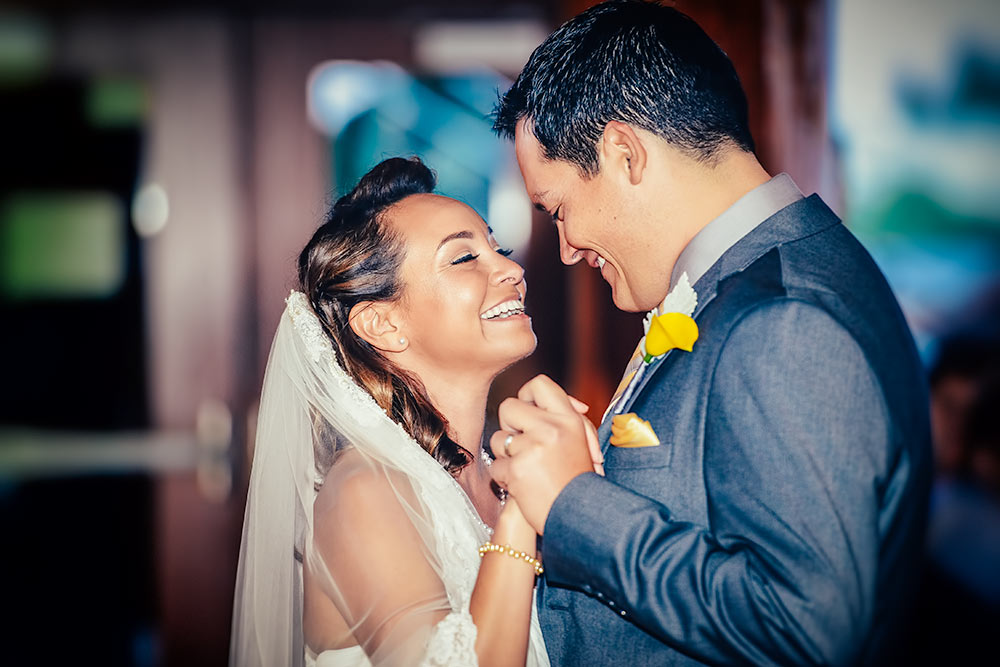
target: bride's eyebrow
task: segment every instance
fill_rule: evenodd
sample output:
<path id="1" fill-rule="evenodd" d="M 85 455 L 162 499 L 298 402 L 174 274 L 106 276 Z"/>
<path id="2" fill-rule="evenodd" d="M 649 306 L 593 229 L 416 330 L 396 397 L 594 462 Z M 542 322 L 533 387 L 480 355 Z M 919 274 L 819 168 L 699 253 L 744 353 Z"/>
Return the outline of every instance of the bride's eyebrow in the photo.
<path id="1" fill-rule="evenodd" d="M 440 241 L 437 249 L 439 250 L 447 243 L 453 240 L 460 239 L 472 239 L 473 235 L 471 231 L 465 230 L 450 234 Z"/>

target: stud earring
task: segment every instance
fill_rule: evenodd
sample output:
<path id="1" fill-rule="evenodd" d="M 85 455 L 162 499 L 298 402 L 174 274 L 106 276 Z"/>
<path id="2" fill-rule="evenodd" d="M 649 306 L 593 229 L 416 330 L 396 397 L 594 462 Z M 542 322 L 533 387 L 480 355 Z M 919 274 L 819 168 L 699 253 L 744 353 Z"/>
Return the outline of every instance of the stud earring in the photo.
<path id="1" fill-rule="evenodd" d="M 407 340 L 403 337 L 400 337 L 399 340 L 399 344 L 401 345 L 405 345 L 406 341 Z"/>

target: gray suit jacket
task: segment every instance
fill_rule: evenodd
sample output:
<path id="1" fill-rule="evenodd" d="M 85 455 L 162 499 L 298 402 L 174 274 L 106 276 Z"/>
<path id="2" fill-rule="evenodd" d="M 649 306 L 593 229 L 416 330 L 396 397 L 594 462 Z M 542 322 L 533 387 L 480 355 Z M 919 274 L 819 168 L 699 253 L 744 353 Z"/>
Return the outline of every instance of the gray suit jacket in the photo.
<path id="1" fill-rule="evenodd" d="M 891 291 L 870 256 L 815 194 L 780 210 L 732 247 L 696 284 L 700 337 L 691 353 L 674 350 L 648 368 L 622 413 L 633 412 L 651 423 L 662 445 L 635 449 L 609 447 L 610 416 L 600 428 L 607 477 L 587 473 L 574 479 L 557 499 L 546 522 L 542 553 L 546 573 L 538 591 L 540 619 L 552 662 L 557 665 L 788 664 L 886 663 L 896 643 L 896 634 L 916 584 L 930 479 L 928 400 L 922 369 L 909 330 Z"/>

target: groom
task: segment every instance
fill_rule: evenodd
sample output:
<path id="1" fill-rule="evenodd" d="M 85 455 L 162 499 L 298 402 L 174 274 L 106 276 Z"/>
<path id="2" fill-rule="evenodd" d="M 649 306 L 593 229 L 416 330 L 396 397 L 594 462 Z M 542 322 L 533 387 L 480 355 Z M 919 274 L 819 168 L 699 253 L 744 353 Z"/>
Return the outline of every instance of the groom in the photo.
<path id="1" fill-rule="evenodd" d="M 916 578 L 929 485 L 929 436 L 925 383 L 911 336 L 889 286 L 865 250 L 817 196 L 804 197 L 786 174 L 770 178 L 754 156 L 744 95 L 730 60 L 689 18 L 671 8 L 633 1 L 597 5 L 563 25 L 538 48 L 498 107 L 495 129 L 513 140 L 529 196 L 554 219 L 563 263 L 587 262 L 609 283 L 615 306 L 626 311 L 680 311 L 673 323 L 693 315 L 698 337 L 689 351 L 640 347 L 598 433 L 605 475 L 594 473 L 584 424 L 563 390 L 541 375 L 500 406 L 501 428 L 490 440 L 498 459 L 492 469 L 541 535 L 545 575 L 539 590 L 539 613 L 551 659 L 560 665 L 661 664 L 885 664 L 892 661 Z M 693 328 L 683 324 L 672 336 L 687 348 Z"/>

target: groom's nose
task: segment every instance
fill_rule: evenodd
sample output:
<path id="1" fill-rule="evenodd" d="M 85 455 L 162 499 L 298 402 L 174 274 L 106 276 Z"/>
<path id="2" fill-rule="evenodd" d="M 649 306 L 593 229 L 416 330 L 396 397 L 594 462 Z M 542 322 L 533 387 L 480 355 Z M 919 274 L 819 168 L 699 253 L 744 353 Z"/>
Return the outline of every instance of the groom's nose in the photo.
<path id="1" fill-rule="evenodd" d="M 561 227 L 558 230 L 558 234 L 560 250 L 560 257 L 562 262 L 567 265 L 572 265 L 579 262 L 582 258 L 582 253 L 576 248 L 569 244 L 566 240 L 564 232 Z"/>

